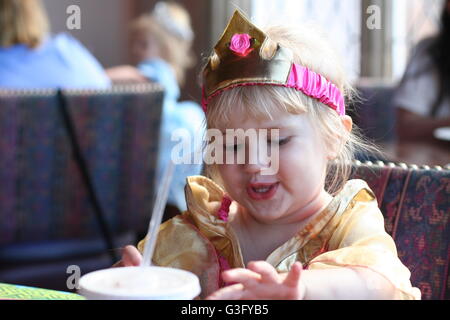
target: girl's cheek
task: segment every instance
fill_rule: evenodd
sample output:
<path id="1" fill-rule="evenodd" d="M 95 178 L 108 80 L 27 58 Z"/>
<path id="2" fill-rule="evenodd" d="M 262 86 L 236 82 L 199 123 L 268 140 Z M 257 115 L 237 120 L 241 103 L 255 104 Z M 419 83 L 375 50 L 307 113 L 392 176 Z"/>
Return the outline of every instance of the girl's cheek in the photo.
<path id="1" fill-rule="evenodd" d="M 238 174 L 238 166 L 231 164 L 221 164 L 219 165 L 218 166 L 218 170 L 220 174 L 222 179 L 225 183 L 229 185 L 229 183 L 238 180 L 235 178 Z"/>
<path id="2" fill-rule="evenodd" d="M 286 149 L 280 148 L 279 155 L 279 164 L 280 168 L 288 166 L 294 166 L 299 164 L 297 163 L 301 163 L 303 156 L 304 158 L 304 153 L 297 149 L 291 148 L 284 148 Z"/>

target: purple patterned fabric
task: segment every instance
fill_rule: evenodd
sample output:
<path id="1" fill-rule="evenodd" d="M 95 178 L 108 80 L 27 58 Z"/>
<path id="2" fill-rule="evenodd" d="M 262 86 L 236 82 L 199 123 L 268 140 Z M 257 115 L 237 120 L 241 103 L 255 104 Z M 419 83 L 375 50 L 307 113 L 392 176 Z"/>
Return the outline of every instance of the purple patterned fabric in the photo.
<path id="1" fill-rule="evenodd" d="M 78 168 L 74 160 L 71 147 L 58 110 L 59 105 L 55 92 L 40 93 L 0 92 L 0 247 L 12 244 L 46 241 L 100 237 L 99 227 Z M 79 141 L 93 179 L 95 188 L 114 234 L 120 234 L 130 230 L 142 232 L 146 229 L 151 213 L 154 191 L 155 169 L 157 161 L 159 128 L 163 93 L 152 84 L 138 90 L 134 88 L 116 88 L 109 91 L 65 92 L 70 113 L 77 131 Z"/>
<path id="2" fill-rule="evenodd" d="M 411 270 L 411 282 L 422 291 L 422 299 L 450 299 L 450 292 L 448 278 L 450 244 L 450 170 L 417 169 L 383 166 L 373 166 L 361 165 L 355 167 L 352 178 L 359 178 L 365 180 L 373 190 L 377 196 L 380 208 L 384 215 L 386 230 L 393 238 L 396 243 L 400 259 Z"/>

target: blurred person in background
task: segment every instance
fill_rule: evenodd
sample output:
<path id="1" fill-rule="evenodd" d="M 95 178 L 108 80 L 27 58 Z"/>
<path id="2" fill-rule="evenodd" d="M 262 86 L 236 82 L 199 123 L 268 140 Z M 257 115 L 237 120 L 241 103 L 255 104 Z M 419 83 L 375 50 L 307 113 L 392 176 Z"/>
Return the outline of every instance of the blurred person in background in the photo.
<path id="1" fill-rule="evenodd" d="M 440 32 L 435 36 L 422 40 L 414 49 L 402 80 L 397 90 L 394 102 L 397 108 L 397 129 L 400 141 L 417 140 L 432 140 L 434 130 L 440 127 L 446 127 L 450 126 L 450 0 L 446 0 L 444 6 L 442 15 Z"/>
<path id="2" fill-rule="evenodd" d="M 160 139 L 159 166 L 158 172 L 161 177 L 165 167 L 171 159 L 171 153 L 175 145 L 180 143 L 171 140 L 173 132 L 182 128 L 186 134 L 184 138 L 190 140 L 192 159 L 194 153 L 201 150 L 201 145 L 195 145 L 192 139 L 196 137 L 204 137 L 204 114 L 199 104 L 191 101 L 180 101 L 180 87 L 184 85 L 187 70 L 195 65 L 195 57 L 192 50 L 194 35 L 189 14 L 185 8 L 173 2 L 158 2 L 151 13 L 144 13 L 130 24 L 131 51 L 136 68 L 132 66 L 119 66 L 108 69 L 108 74 L 114 82 L 140 82 L 141 76 L 162 86 L 165 92 Z M 184 189 L 187 177 L 201 174 L 201 164 L 179 164 L 176 169 L 169 193 L 169 208 L 173 207 L 183 211 L 187 209 L 185 201 Z M 171 217 L 176 211 L 167 214 L 165 218 Z"/>
<path id="3" fill-rule="evenodd" d="M 174 76 L 171 80 L 175 80 L 180 86 L 184 86 L 186 71 L 195 66 L 196 60 L 192 49 L 194 34 L 192 29 L 190 15 L 182 6 L 173 2 L 157 2 L 152 14 L 145 14 L 136 19 L 131 25 L 131 37 L 132 45 L 131 50 L 134 62 L 138 65 L 138 69 L 149 78 L 160 78 L 160 73 L 156 70 L 162 62 L 169 65 Z"/>
<path id="4" fill-rule="evenodd" d="M 110 81 L 101 65 L 82 44 L 68 34 L 50 35 L 49 30 L 49 22 L 44 8 L 40 0 L 0 0 L 0 88 L 15 89 L 60 88 L 106 88 L 110 86 Z"/>

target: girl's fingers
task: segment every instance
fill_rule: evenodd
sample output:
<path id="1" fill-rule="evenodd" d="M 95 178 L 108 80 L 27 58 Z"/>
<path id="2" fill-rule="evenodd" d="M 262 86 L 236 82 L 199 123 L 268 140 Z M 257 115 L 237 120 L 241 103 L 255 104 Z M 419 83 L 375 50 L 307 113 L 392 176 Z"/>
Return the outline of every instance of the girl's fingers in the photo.
<path id="1" fill-rule="evenodd" d="M 233 269 L 226 271 L 222 273 L 222 279 L 226 282 L 231 283 L 236 282 L 244 284 L 246 286 L 252 286 L 256 284 L 261 280 L 261 276 L 259 274 L 247 269 L 239 268 L 237 269 Z"/>
<path id="2" fill-rule="evenodd" d="M 261 276 L 261 281 L 264 282 L 268 283 L 273 282 L 278 282 L 280 281 L 280 277 L 278 273 L 274 267 L 268 263 L 264 261 L 259 261 L 255 262 L 251 262 L 248 264 L 248 268 Z"/>
<path id="3" fill-rule="evenodd" d="M 139 251 L 133 246 L 127 246 L 123 249 L 122 256 L 122 261 L 124 266 L 137 266 L 141 265 L 142 257 Z"/>
<path id="4" fill-rule="evenodd" d="M 286 286 L 293 287 L 297 287 L 299 283 L 301 275 L 303 269 L 301 263 L 299 262 L 295 262 L 292 266 L 287 276 L 283 282 Z"/>
<path id="5" fill-rule="evenodd" d="M 248 269 L 239 268 L 226 271 L 222 274 L 223 280 L 227 282 L 237 282 L 237 284 L 219 290 L 208 297 L 207 299 L 214 300 L 232 300 L 243 299 L 248 300 L 266 298 L 281 298 L 298 299 L 300 294 L 297 289 L 300 284 L 300 278 L 303 269 L 301 263 L 297 262 L 293 265 L 289 273 L 283 276 L 279 275 L 275 268 L 267 262 L 261 261 L 256 262 L 252 262 L 248 264 Z"/>

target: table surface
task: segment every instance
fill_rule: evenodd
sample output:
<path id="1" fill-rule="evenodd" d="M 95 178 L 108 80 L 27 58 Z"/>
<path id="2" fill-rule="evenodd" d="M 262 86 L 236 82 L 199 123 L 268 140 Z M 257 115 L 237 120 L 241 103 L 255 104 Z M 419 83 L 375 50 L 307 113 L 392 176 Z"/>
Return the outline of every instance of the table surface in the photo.
<path id="1" fill-rule="evenodd" d="M 450 142 L 440 141 L 435 140 L 427 142 L 423 141 L 411 142 L 397 142 L 385 143 L 378 145 L 389 161 L 400 163 L 405 163 L 411 165 L 416 165 L 421 166 L 425 165 L 432 166 L 438 166 L 445 167 L 446 165 L 450 165 Z"/>
<path id="2" fill-rule="evenodd" d="M 0 283 L 0 300 L 84 300 L 84 297 L 73 293 L 68 292 L 51 290 L 18 285 L 2 283 Z"/>

